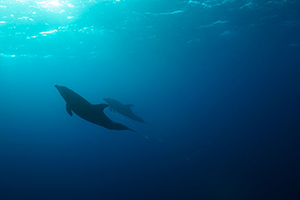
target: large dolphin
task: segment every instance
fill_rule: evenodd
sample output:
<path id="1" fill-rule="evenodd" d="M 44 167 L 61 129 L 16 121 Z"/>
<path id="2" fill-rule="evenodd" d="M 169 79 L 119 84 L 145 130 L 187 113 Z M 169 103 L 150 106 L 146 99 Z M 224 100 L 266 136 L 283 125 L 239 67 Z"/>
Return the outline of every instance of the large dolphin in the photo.
<path id="1" fill-rule="evenodd" d="M 104 127 L 108 129 L 115 130 L 129 130 L 135 132 L 137 132 L 119 123 L 117 123 L 108 118 L 103 112 L 104 108 L 108 107 L 110 105 L 104 104 L 100 104 L 94 105 L 90 103 L 85 99 L 73 91 L 68 88 L 64 86 L 60 86 L 56 85 L 55 86 L 63 98 L 66 102 L 66 109 L 69 115 L 72 116 L 72 111 L 78 115 L 80 117 L 90 122 Z"/>
<path id="2" fill-rule="evenodd" d="M 127 117 L 140 122 L 144 122 L 145 124 L 145 121 L 141 118 L 136 115 L 132 112 L 131 107 L 134 105 L 130 104 L 127 104 L 125 105 L 114 99 L 110 98 L 103 98 L 104 101 L 109 104 L 109 107 L 110 111 L 116 111 L 121 114 Z"/>

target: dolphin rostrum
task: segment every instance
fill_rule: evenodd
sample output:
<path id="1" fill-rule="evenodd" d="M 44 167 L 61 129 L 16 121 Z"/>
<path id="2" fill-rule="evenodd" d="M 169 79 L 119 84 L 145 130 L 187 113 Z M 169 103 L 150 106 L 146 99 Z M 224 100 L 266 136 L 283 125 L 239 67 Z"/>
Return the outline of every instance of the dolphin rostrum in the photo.
<path id="1" fill-rule="evenodd" d="M 131 107 L 134 105 L 130 104 L 125 104 L 125 105 L 118 101 L 114 99 L 110 98 L 103 98 L 104 101 L 109 104 L 109 109 L 114 112 L 116 111 L 121 114 L 133 120 L 135 120 L 141 122 L 145 122 L 143 119 L 136 115 L 132 112 Z"/>
<path id="2" fill-rule="evenodd" d="M 64 86 L 60 86 L 56 85 L 55 86 L 63 98 L 66 102 L 66 109 L 69 115 L 71 116 L 73 115 L 72 111 L 78 115 L 80 117 L 85 120 L 90 122 L 104 127 L 108 129 L 115 130 L 129 130 L 135 132 L 137 132 L 129 128 L 122 124 L 114 122 L 105 115 L 103 111 L 105 108 L 109 106 L 110 105 L 104 104 L 98 104 L 94 105 L 89 102 L 85 99 L 73 91 L 68 88 Z"/>

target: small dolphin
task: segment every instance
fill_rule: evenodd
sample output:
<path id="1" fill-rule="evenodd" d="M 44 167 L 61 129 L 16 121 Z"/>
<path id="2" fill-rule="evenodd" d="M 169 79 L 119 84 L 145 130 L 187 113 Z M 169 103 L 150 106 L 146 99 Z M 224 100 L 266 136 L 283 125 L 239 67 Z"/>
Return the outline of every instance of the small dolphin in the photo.
<path id="1" fill-rule="evenodd" d="M 125 105 L 116 100 L 115 100 L 111 98 L 103 98 L 104 101 L 109 104 L 109 109 L 114 112 L 116 111 L 121 114 L 133 120 L 134 120 L 145 123 L 145 121 L 141 118 L 136 115 L 132 112 L 131 107 L 134 105 L 130 104 L 127 104 Z"/>
<path id="2" fill-rule="evenodd" d="M 115 130 L 129 130 L 135 132 L 137 132 L 119 123 L 117 123 L 109 119 L 103 112 L 104 108 L 108 107 L 110 105 L 104 104 L 100 104 L 94 105 L 90 103 L 82 97 L 73 91 L 68 88 L 64 86 L 60 86 L 56 85 L 55 86 L 63 98 L 66 102 L 66 109 L 69 115 L 71 116 L 73 115 L 72 111 L 78 115 L 80 117 L 85 120 L 90 122 L 104 127 L 108 129 Z"/>

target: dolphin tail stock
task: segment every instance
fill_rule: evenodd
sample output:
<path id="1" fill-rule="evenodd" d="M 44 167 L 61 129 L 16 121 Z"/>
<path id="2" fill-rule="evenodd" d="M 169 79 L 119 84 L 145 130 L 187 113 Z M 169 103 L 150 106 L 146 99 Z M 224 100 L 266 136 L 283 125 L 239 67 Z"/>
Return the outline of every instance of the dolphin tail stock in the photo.
<path id="1" fill-rule="evenodd" d="M 134 114 L 131 116 L 130 117 L 131 119 L 142 123 L 146 123 L 147 124 L 143 119 L 138 116 Z"/>
<path id="2" fill-rule="evenodd" d="M 149 137 L 144 134 L 140 132 L 138 132 L 129 128 L 127 129 L 129 130 L 140 135 L 146 139 L 149 139 Z"/>
<path id="3" fill-rule="evenodd" d="M 141 118 L 139 119 L 141 120 L 136 120 L 142 123 L 149 124 Z"/>
<path id="4" fill-rule="evenodd" d="M 134 133 L 138 133 L 138 132 L 132 129 L 128 128 L 128 130 L 134 132 Z"/>

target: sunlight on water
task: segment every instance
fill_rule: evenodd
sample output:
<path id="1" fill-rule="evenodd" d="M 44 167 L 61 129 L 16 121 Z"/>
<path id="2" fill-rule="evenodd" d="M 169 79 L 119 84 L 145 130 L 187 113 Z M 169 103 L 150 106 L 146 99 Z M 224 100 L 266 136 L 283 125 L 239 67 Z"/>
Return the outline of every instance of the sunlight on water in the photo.
<path id="1" fill-rule="evenodd" d="M 50 33 L 54 33 L 58 31 L 56 30 L 50 30 L 52 31 L 40 32 L 40 34 L 45 35 Z"/>
<path id="2" fill-rule="evenodd" d="M 71 19 L 76 18 L 76 16 L 83 12 L 85 12 L 87 7 L 90 7 L 96 4 L 104 3 L 110 3 L 115 4 L 119 2 L 124 2 L 124 0 L 84 0 L 86 1 L 78 0 L 0 0 L 0 20 L 2 24 L 11 21 L 14 16 L 16 16 L 20 19 L 39 17 L 43 17 L 46 14 L 59 14 L 56 15 L 67 19 Z"/>
<path id="3" fill-rule="evenodd" d="M 76 0 L 69 1 L 59 0 L 37 0 L 39 1 L 33 0 L 17 0 L 3 1 L 4 0 L 0 1 L 0 12 L 3 8 L 5 12 L 14 12 L 19 11 L 23 13 L 28 12 L 25 10 L 39 10 L 49 12 L 57 13 L 61 13 L 66 12 L 67 9 L 74 8 L 74 3 L 80 3 L 80 1 Z"/>
<path id="4" fill-rule="evenodd" d="M 46 11 L 58 13 L 62 13 L 66 11 L 64 10 L 67 8 L 73 8 L 74 6 L 71 2 L 67 1 L 51 0 L 47 0 L 49 1 L 36 1 L 37 6 L 41 9 L 44 9 Z"/>

